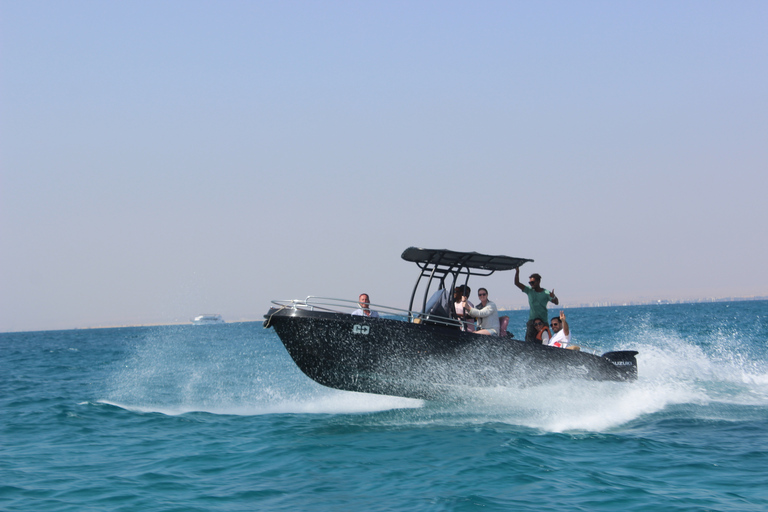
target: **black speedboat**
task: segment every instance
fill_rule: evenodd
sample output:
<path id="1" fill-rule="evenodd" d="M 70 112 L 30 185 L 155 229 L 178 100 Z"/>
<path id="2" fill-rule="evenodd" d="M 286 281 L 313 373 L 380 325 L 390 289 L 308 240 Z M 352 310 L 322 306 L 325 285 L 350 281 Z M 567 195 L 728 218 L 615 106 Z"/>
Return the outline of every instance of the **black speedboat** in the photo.
<path id="1" fill-rule="evenodd" d="M 636 351 L 607 352 L 601 356 L 516 340 L 505 331 L 499 336 L 480 335 L 464 331 L 453 311 L 453 289 L 460 284 L 466 284 L 471 276 L 488 276 L 497 271 L 511 270 L 533 260 L 513 257 L 410 247 L 403 252 L 402 259 L 417 263 L 420 270 L 407 311 L 371 303 L 370 309 L 380 313 L 378 318 L 350 314 L 358 307 L 357 302 L 323 297 L 309 297 L 303 300 L 275 301 L 265 316 L 264 327 L 273 327 L 297 366 L 309 377 L 322 385 L 343 390 L 417 398 L 433 399 L 462 392 L 469 387 L 510 386 L 528 385 L 546 381 L 576 378 L 604 381 L 629 381 L 637 378 Z M 420 307 L 413 304 L 421 284 L 423 289 Z"/>

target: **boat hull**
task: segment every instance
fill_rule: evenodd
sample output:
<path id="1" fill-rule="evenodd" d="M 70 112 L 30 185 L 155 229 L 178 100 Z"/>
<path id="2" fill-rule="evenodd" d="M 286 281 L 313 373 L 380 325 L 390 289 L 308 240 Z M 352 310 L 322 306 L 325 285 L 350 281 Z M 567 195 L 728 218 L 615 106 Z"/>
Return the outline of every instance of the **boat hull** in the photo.
<path id="1" fill-rule="evenodd" d="M 444 326 L 419 324 L 384 318 L 376 318 L 289 308 L 271 308 L 265 316 L 265 327 L 273 327 L 293 360 L 304 374 L 322 385 L 343 390 L 427 399 L 439 398 L 474 387 L 523 385 L 574 378 L 593 380 L 623 381 L 634 380 L 637 375 L 635 352 L 612 352 L 602 356 L 540 345 L 503 337 L 479 335 Z"/>

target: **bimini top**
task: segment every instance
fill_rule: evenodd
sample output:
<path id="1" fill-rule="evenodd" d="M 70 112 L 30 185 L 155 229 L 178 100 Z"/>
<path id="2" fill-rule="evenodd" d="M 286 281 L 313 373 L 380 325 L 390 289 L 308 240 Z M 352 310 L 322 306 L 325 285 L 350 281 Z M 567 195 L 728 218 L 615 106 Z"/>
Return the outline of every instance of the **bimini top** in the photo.
<path id="1" fill-rule="evenodd" d="M 402 259 L 419 264 L 422 268 L 429 265 L 476 269 L 493 272 L 495 271 L 512 270 L 519 267 L 527 262 L 533 262 L 532 259 L 519 258 L 500 255 L 486 255 L 475 252 L 462 252 L 443 249 L 430 249 L 409 247 L 402 254 Z"/>

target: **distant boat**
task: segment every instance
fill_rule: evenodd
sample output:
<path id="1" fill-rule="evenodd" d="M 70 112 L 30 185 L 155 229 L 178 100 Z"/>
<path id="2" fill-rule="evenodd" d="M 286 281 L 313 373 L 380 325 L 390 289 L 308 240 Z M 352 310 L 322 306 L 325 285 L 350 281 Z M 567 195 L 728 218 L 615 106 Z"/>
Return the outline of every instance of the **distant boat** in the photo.
<path id="1" fill-rule="evenodd" d="M 195 317 L 191 322 L 195 325 L 202 325 L 221 324 L 225 323 L 221 315 L 219 314 L 204 314 Z"/>

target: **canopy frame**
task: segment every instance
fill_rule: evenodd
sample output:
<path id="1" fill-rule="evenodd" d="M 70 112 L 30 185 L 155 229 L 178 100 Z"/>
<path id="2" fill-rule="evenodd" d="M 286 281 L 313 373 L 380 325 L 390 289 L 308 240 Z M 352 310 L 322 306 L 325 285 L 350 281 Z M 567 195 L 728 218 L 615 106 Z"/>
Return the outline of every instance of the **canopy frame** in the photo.
<path id="1" fill-rule="evenodd" d="M 488 277 L 497 271 L 513 270 L 528 262 L 533 262 L 533 259 L 520 258 L 501 255 L 488 255 L 475 252 L 464 252 L 445 249 L 430 249 L 409 247 L 402 254 L 402 259 L 416 263 L 420 271 L 411 295 L 409 310 L 413 311 L 413 305 L 420 282 L 424 276 L 428 278 L 420 313 L 425 315 L 427 302 L 430 296 L 429 291 L 433 281 L 437 280 L 439 284 L 438 290 L 446 289 L 445 277 L 452 277 L 450 284 L 450 291 L 452 295 L 459 277 L 464 275 L 464 285 L 468 283 L 470 276 Z"/>

